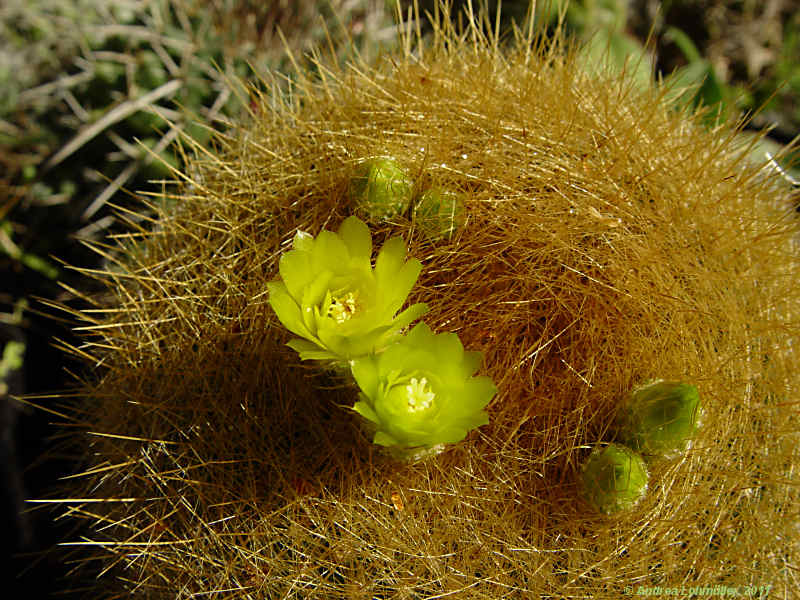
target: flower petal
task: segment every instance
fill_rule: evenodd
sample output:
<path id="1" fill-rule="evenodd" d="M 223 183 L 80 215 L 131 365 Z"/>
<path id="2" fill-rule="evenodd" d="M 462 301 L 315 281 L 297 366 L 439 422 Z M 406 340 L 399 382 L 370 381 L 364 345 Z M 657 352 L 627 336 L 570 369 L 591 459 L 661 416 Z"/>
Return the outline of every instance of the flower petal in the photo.
<path id="1" fill-rule="evenodd" d="M 299 353 L 301 360 L 310 360 L 308 359 L 321 360 L 334 359 L 338 357 L 325 349 L 321 348 L 319 344 L 306 340 L 298 338 L 294 338 L 287 343 L 288 346 Z"/>
<path id="2" fill-rule="evenodd" d="M 457 397 L 454 397 L 448 407 L 448 412 L 458 416 L 474 414 L 487 406 L 497 392 L 497 389 L 492 380 L 486 376 L 479 376 L 467 380 Z"/>
<path id="3" fill-rule="evenodd" d="M 356 382 L 363 393 L 373 402 L 378 393 L 378 371 L 375 356 L 368 356 L 363 358 L 352 360 L 350 364 L 353 377 Z"/>
<path id="4" fill-rule="evenodd" d="M 339 229 L 338 234 L 347 247 L 352 258 L 361 257 L 365 257 L 369 260 L 372 255 L 372 244 L 371 235 L 368 226 L 362 221 L 356 217 L 352 216 L 344 220 Z"/>
<path id="5" fill-rule="evenodd" d="M 279 262 L 279 271 L 282 279 L 287 288 L 289 293 L 296 301 L 301 302 L 304 288 L 314 279 L 314 274 L 311 267 L 310 253 L 304 251 L 294 250 L 290 250 L 282 255 Z"/>
<path id="6" fill-rule="evenodd" d="M 363 401 L 359 400 L 354 405 L 352 409 L 366 419 L 376 424 L 380 425 L 380 421 L 378 417 L 372 408 L 369 404 Z"/>
<path id="7" fill-rule="evenodd" d="M 409 307 L 397 316 L 391 323 L 391 328 L 393 331 L 402 329 L 416 319 L 428 312 L 429 308 L 427 304 L 423 303 L 418 303 Z"/>
<path id="8" fill-rule="evenodd" d="M 380 445 L 388 447 L 396 446 L 401 445 L 401 442 L 387 433 L 379 430 L 375 434 L 373 441 L 374 444 Z"/>
<path id="9" fill-rule="evenodd" d="M 411 290 L 419 277 L 422 267 L 421 263 L 415 259 L 410 259 L 398 270 L 392 273 L 388 276 L 379 274 L 376 264 L 376 276 L 378 291 L 382 293 L 384 299 L 386 312 L 390 315 L 394 315 L 405 302 Z"/>
<path id="10" fill-rule="evenodd" d="M 267 284 L 269 292 L 269 302 L 282 324 L 293 333 L 299 336 L 309 339 L 315 338 L 312 333 L 304 324 L 300 308 L 295 300 L 290 296 L 284 283 L 280 282 L 270 282 Z"/>
<path id="11" fill-rule="evenodd" d="M 330 271 L 334 273 L 339 272 L 344 268 L 348 267 L 350 263 L 350 254 L 348 248 L 339 236 L 327 230 L 323 230 L 317 237 L 312 252 L 312 267 L 315 272 Z"/>
<path id="12" fill-rule="evenodd" d="M 402 267 L 406 251 L 405 243 L 400 237 L 395 237 L 388 240 L 383 246 L 379 252 L 376 260 L 375 269 L 375 275 L 379 286 L 384 285 L 390 285 L 394 278 Z"/>
<path id="13" fill-rule="evenodd" d="M 339 334 L 332 325 L 333 322 L 329 319 L 320 321 L 320 326 L 317 330 L 317 334 L 321 342 L 323 347 L 327 348 L 341 358 L 347 359 L 352 358 L 351 354 L 347 351 L 347 339 Z"/>
<path id="14" fill-rule="evenodd" d="M 489 418 L 486 411 L 480 411 L 454 421 L 458 426 L 464 429 L 468 432 L 479 427 L 489 423 Z"/>
<path id="15" fill-rule="evenodd" d="M 478 369 L 483 359 L 483 353 L 479 351 L 466 351 L 463 355 L 461 366 L 463 375 L 465 378 L 474 374 Z"/>
<path id="16" fill-rule="evenodd" d="M 301 251 L 309 252 L 313 249 L 314 238 L 309 233 L 299 230 L 298 230 L 294 236 L 292 245 L 293 249 Z"/>
<path id="17" fill-rule="evenodd" d="M 399 374 L 405 371 L 409 371 L 414 369 L 413 361 L 414 355 L 418 354 L 415 347 L 407 343 L 408 339 L 411 334 L 406 334 L 400 341 L 390 345 L 378 356 L 378 370 L 380 379 L 388 379 L 390 375 L 395 372 Z"/>
<path id="18" fill-rule="evenodd" d="M 457 364 L 461 362 L 464 354 L 463 346 L 457 334 L 453 333 L 443 333 L 435 336 L 435 350 L 443 362 L 447 362 Z"/>
<path id="19" fill-rule="evenodd" d="M 315 271 L 315 277 L 303 291 L 301 303 L 303 309 L 316 307 L 322 302 L 329 290 L 329 283 L 333 275 L 330 271 Z"/>
<path id="20" fill-rule="evenodd" d="M 433 349 L 435 335 L 427 324 L 423 322 L 420 322 L 412 328 L 410 332 L 405 336 L 405 340 L 408 344 L 418 348 Z M 398 318 L 403 315 L 406 311 L 397 317 Z"/>
<path id="21" fill-rule="evenodd" d="M 438 431 L 430 437 L 435 441 L 430 445 L 441 444 L 451 444 L 459 442 L 464 439 L 469 431 L 476 426 L 461 427 L 459 426 L 450 427 Z"/>

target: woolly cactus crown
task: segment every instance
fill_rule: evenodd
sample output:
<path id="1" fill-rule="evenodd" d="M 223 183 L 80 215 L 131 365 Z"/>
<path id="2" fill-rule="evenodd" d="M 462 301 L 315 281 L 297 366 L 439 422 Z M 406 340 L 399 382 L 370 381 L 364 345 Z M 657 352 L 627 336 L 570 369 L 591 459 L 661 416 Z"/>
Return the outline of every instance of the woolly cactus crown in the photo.
<path id="1" fill-rule="evenodd" d="M 126 588 L 130 597 L 172 598 L 214 593 L 233 598 L 378 598 L 621 597 L 626 585 L 773 585 L 776 595 L 791 588 L 798 554 L 796 539 L 798 416 L 792 408 L 798 381 L 798 227 L 781 180 L 750 160 L 748 151 L 729 128 L 710 131 L 669 107 L 658 90 L 638 91 L 625 76 L 590 72 L 575 63 L 575 55 L 528 32 L 503 51 L 475 20 L 460 34 L 441 16 L 430 44 L 406 31 L 404 49 L 373 65 L 332 66 L 321 60 L 296 74 L 291 96 L 259 95 L 250 122 L 218 138 L 218 155 L 198 155 L 186 176 L 133 247 L 124 238 L 107 274 L 109 297 L 83 316 L 98 336 L 76 351 L 100 365 L 73 417 L 86 447 L 86 471 L 69 507 L 93 525 L 82 556 L 94 545 L 103 573 L 97 584 L 109 598 Z M 499 389 L 488 408 L 490 423 L 441 455 L 407 466 L 384 458 L 338 405 L 353 405 L 354 390 L 300 363 L 268 302 L 267 282 L 273 281 L 297 231 L 336 230 L 352 212 L 349 180 L 361 160 L 389 155 L 408 171 L 417 194 L 433 188 L 460 194 L 464 217 L 455 233 L 435 241 L 418 230 L 412 210 L 370 225 L 376 247 L 399 235 L 423 267 L 408 302 L 428 304 L 426 322 L 434 332 L 456 332 L 465 348 L 484 353 L 483 368 Z M 707 423 L 683 458 L 653 466 L 648 495 L 629 513 L 612 519 L 595 513 L 577 499 L 578 465 L 611 427 L 623 394 L 637 384 L 653 378 L 695 381 L 704 399 Z"/>

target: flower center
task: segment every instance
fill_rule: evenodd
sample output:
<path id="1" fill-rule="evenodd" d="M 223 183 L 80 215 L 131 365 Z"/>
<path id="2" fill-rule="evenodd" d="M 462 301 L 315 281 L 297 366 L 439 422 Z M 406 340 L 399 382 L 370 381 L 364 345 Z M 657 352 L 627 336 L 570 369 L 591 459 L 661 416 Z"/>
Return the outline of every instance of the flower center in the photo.
<path id="1" fill-rule="evenodd" d="M 408 407 L 409 411 L 414 412 L 427 409 L 431 406 L 435 396 L 428 385 L 427 379 L 423 377 L 419 380 L 416 378 L 411 378 L 409 385 L 406 386 Z"/>
<path id="2" fill-rule="evenodd" d="M 356 293 L 352 291 L 340 298 L 334 296 L 328 310 L 327 316 L 331 317 L 339 324 L 343 323 L 350 319 L 355 313 L 357 308 L 356 301 Z"/>

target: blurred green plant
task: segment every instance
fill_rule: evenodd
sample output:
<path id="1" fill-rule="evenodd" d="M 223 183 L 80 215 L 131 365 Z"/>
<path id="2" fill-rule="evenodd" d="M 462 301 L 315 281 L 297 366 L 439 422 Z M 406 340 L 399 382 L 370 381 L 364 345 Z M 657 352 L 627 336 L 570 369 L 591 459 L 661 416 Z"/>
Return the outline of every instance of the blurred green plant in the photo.
<path id="1" fill-rule="evenodd" d="M 26 348 L 26 344 L 12 340 L 5 343 L 0 361 L 0 397 L 4 396 L 8 391 L 6 380 L 12 371 L 21 369 L 23 365 L 23 359 Z"/>
<path id="2" fill-rule="evenodd" d="M 624 0 L 554 0 L 537 5 L 542 20 L 552 26 L 560 22 L 567 34 L 581 43 L 581 52 L 586 68 L 594 70 L 599 69 L 625 70 L 632 73 L 635 81 L 640 85 L 645 86 L 651 83 L 653 68 L 653 57 L 636 38 L 628 33 L 626 29 L 628 18 L 628 2 Z"/>
<path id="3" fill-rule="evenodd" d="M 48 261 L 34 254 L 23 251 L 13 240 L 13 228 L 11 223 L 6 220 L 0 220 L 0 252 L 21 263 L 25 266 L 41 274 L 50 279 L 56 279 L 59 274 L 59 270 Z"/>
<path id="4" fill-rule="evenodd" d="M 676 104 L 693 108 L 709 107 L 703 118 L 711 126 L 732 116 L 735 108 L 733 104 L 733 90 L 719 77 L 710 61 L 702 57 L 694 43 L 685 32 L 675 27 L 668 27 L 663 35 L 665 40 L 673 43 L 679 48 L 687 62 L 685 66 L 679 68 L 665 78 L 664 83 L 669 89 L 668 95 Z"/>
<path id="5" fill-rule="evenodd" d="M 238 82 L 278 84 L 274 72 L 288 72 L 292 62 L 318 42 L 329 39 L 338 52 L 375 53 L 381 45 L 394 42 L 396 31 L 384 3 L 354 2 L 264 3 L 228 0 L 214 0 L 200 4 L 184 0 L 9 0 L 0 6 L 0 143 L 7 151 L 0 167 L 0 179 L 15 180 L 18 194 L 34 205 L 41 200 L 31 194 L 33 180 L 57 191 L 69 180 L 72 194 L 58 198 L 61 204 L 74 199 L 80 203 L 80 217 L 87 221 L 125 188 L 149 190 L 148 180 L 169 178 L 180 162 L 172 152 L 173 144 L 183 137 L 193 140 L 183 146 L 207 146 L 214 129 L 221 129 L 248 110 L 248 93 Z"/>
<path id="6" fill-rule="evenodd" d="M 22 370 L 26 346 L 24 342 L 16 340 L 9 340 L 4 344 L 0 358 L 0 398 L 8 393 L 8 380 L 13 371 Z M 0 323 L 12 326 L 19 326 L 23 321 L 23 313 L 27 306 L 26 300 L 19 300 L 14 304 L 12 313 L 0 313 Z"/>
<path id="7" fill-rule="evenodd" d="M 647 48 L 630 30 L 631 4 L 624 0 L 554 0 L 536 5 L 541 19 L 552 26 L 560 21 L 568 34 L 582 43 L 581 49 L 587 68 L 632 71 L 634 81 L 643 86 L 650 86 L 655 74 L 677 107 L 692 112 L 700 111 L 705 125 L 712 126 L 737 118 L 743 113 L 757 116 L 753 124 L 759 127 L 777 127 L 782 130 L 782 141 L 776 142 L 766 138 L 758 139 L 753 146 L 753 159 L 762 163 L 769 158 L 789 182 L 800 180 L 800 150 L 783 147 L 800 131 L 800 64 L 796 59 L 800 52 L 800 12 L 796 12 L 782 23 L 782 42 L 777 49 L 763 50 L 763 54 L 775 55 L 774 64 L 764 77 L 754 78 L 746 84 L 733 82 L 720 73 L 712 57 L 704 55 L 694 40 L 681 27 L 697 26 L 695 22 L 687 22 L 685 15 L 680 27 L 669 23 L 670 11 L 683 15 L 710 10 L 712 2 L 689 3 L 678 0 L 663 2 L 653 23 L 643 33 L 651 37 Z M 728 0 L 713 2 L 716 12 L 736 14 L 743 20 L 755 10 L 752 6 L 759 3 L 739 3 Z M 678 50 L 680 62 L 668 72 L 659 72 L 661 58 L 655 48 L 665 49 L 671 45 Z M 731 27 L 726 35 L 733 35 L 742 30 Z M 737 45 L 746 44 L 749 40 L 736 40 Z M 702 19 L 701 28 L 711 26 Z M 768 16 L 758 14 L 762 21 Z"/>

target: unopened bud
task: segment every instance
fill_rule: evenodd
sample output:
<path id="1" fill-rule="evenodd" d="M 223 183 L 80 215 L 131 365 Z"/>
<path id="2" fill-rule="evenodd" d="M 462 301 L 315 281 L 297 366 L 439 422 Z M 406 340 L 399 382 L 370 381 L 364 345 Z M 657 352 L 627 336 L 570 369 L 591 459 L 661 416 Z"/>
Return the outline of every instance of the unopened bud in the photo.
<path id="1" fill-rule="evenodd" d="M 678 382 L 658 381 L 637 389 L 632 392 L 627 402 L 622 408 L 618 420 L 621 442 L 649 457 L 673 458 L 685 450 L 699 425 L 701 408 L 698 390 L 694 385 Z"/>
<path id="2" fill-rule="evenodd" d="M 423 193 L 417 202 L 414 212 L 417 227 L 429 237 L 434 238 L 450 237 L 465 221 L 465 213 L 463 204 L 459 195 L 453 192 L 436 188 L 431 188 Z"/>
<path id="3" fill-rule="evenodd" d="M 389 219 L 405 212 L 409 207 L 413 191 L 413 184 L 406 172 L 392 157 L 378 157 L 363 161 L 356 167 L 350 182 L 350 195 L 355 205 L 356 211 L 361 213 L 371 220 Z"/>
<path id="4" fill-rule="evenodd" d="M 610 514 L 629 509 L 636 505 L 646 492 L 649 477 L 645 463 L 641 456 L 629 448 L 618 444 L 610 444 L 603 447 L 596 447 L 583 467 L 582 480 L 584 496 L 599 511 Z"/>

